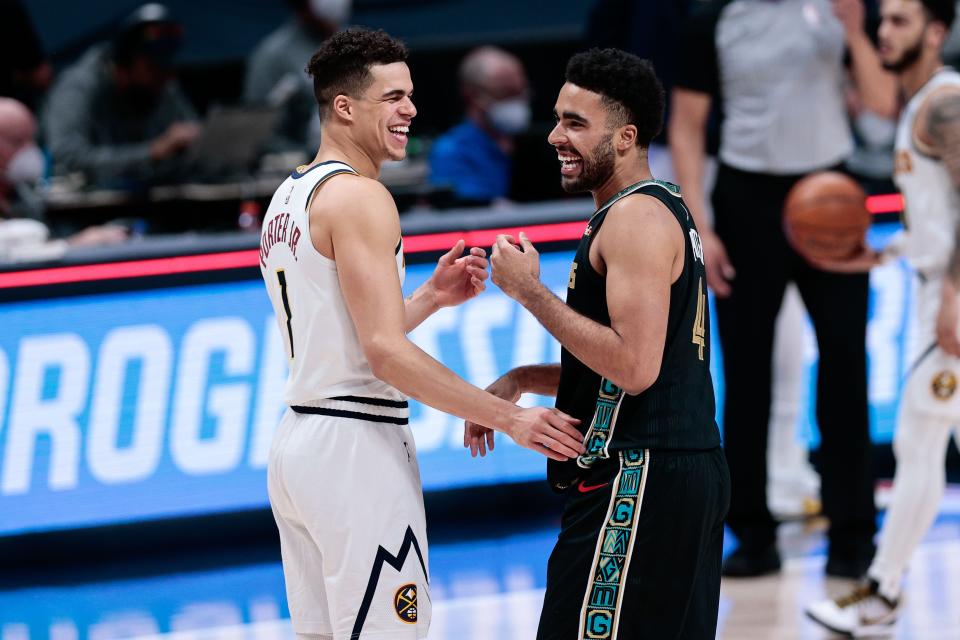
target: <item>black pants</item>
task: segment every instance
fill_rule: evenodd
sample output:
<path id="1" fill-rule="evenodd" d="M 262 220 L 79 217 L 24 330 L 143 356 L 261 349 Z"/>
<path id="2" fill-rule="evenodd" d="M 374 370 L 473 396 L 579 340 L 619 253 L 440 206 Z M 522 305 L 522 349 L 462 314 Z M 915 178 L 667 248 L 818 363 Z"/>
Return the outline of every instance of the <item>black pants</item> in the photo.
<path id="1" fill-rule="evenodd" d="M 782 230 L 782 207 L 787 192 L 800 176 L 775 176 L 745 172 L 721 165 L 713 195 L 716 232 L 724 243 L 736 273 L 730 297 L 717 300 L 717 317 L 725 372 L 724 445 L 732 481 L 732 497 L 728 523 L 744 546 L 758 548 L 775 542 L 775 523 L 767 507 L 767 448 L 771 398 L 771 369 L 775 322 L 788 281 L 795 281 L 814 326 L 820 355 L 817 384 L 817 420 L 821 434 L 820 463 L 823 510 L 830 520 L 830 552 L 856 553 L 869 545 L 876 530 L 867 401 L 866 325 L 868 298 L 868 275 L 842 275 L 813 269 L 791 249 Z"/>
<path id="2" fill-rule="evenodd" d="M 584 480 L 567 490 L 560 535 L 549 560 L 545 600 L 537 640 L 607 639 L 612 640 L 714 640 L 716 632 L 724 519 L 730 499 L 729 474 L 720 448 L 696 452 L 670 452 L 630 450 L 592 470 Z"/>

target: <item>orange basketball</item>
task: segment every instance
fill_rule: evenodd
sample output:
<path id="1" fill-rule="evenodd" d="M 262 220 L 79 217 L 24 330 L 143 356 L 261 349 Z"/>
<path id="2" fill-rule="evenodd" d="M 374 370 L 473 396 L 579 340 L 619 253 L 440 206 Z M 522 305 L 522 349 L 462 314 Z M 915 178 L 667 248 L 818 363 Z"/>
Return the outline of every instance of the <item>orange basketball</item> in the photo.
<path id="1" fill-rule="evenodd" d="M 797 252 L 808 259 L 833 260 L 843 260 L 854 255 L 862 245 L 872 217 L 866 207 L 866 194 L 855 180 L 840 172 L 826 171 L 810 174 L 796 183 L 786 197 L 783 214 L 784 231 L 788 240 Z"/>

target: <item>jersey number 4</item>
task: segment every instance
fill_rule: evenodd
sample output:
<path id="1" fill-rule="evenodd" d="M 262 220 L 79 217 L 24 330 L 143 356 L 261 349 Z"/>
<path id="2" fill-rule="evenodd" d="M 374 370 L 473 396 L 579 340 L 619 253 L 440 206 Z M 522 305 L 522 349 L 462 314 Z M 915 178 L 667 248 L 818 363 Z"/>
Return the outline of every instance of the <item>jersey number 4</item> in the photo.
<path id="1" fill-rule="evenodd" d="M 706 334 L 705 327 L 707 303 L 706 295 L 704 295 L 702 277 L 698 281 L 697 309 L 692 334 L 692 342 L 699 347 L 699 359 L 704 361 L 704 356 L 705 338 Z"/>
<path id="2" fill-rule="evenodd" d="M 280 286 L 281 299 L 286 320 L 286 324 L 289 342 L 289 354 L 291 360 L 294 356 L 294 352 L 292 328 L 292 314 L 287 291 L 287 283 L 284 269 L 277 269 L 276 274 L 279 286 Z"/>

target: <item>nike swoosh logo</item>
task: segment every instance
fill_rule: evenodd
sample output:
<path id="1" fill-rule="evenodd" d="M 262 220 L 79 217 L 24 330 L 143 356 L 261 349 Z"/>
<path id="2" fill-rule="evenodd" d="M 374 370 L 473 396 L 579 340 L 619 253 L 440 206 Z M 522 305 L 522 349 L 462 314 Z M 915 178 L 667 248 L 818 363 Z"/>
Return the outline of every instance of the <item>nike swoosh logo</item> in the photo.
<path id="1" fill-rule="evenodd" d="M 587 485 L 581 482 L 578 486 L 578 491 L 581 493 L 587 493 L 601 488 L 609 485 L 609 482 L 595 485 Z"/>

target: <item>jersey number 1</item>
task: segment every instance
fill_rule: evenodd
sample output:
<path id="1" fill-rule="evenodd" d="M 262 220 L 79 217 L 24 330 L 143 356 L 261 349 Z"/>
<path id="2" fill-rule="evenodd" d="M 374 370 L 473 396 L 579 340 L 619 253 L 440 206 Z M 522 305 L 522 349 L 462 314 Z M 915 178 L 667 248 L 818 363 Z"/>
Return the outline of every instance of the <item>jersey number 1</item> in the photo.
<path id="1" fill-rule="evenodd" d="M 276 272 L 278 282 L 280 287 L 281 299 L 286 319 L 286 324 L 289 341 L 289 349 L 290 359 L 294 358 L 294 352 L 292 328 L 292 315 L 287 290 L 287 284 L 284 270 L 279 268 Z"/>
<path id="2" fill-rule="evenodd" d="M 698 281 L 697 307 L 693 331 L 692 342 L 699 346 L 699 359 L 704 361 L 705 335 L 706 337 L 705 325 L 707 302 L 706 296 L 704 295 L 702 277 Z"/>

